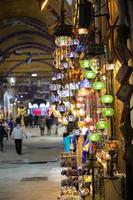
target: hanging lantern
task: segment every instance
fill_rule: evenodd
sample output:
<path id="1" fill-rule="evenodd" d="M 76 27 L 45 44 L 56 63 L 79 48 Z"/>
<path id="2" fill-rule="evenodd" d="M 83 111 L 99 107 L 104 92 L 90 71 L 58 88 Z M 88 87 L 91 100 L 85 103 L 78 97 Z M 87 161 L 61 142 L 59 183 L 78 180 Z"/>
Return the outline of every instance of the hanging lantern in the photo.
<path id="1" fill-rule="evenodd" d="M 56 73 L 55 71 L 54 76 L 56 80 L 60 80 L 64 78 L 64 73 L 62 73 L 62 71 L 58 69 L 57 71 L 56 69 Z"/>
<path id="2" fill-rule="evenodd" d="M 81 117 L 85 116 L 85 111 L 82 109 L 81 109 L 78 111 L 78 115 Z"/>
<path id="3" fill-rule="evenodd" d="M 63 117 L 62 120 L 62 124 L 66 126 L 67 124 L 68 126 L 68 122 L 66 117 Z"/>
<path id="4" fill-rule="evenodd" d="M 78 103 L 77 101 L 76 108 L 80 109 L 79 108 L 83 107 L 84 104 L 83 104 L 79 102 Z"/>
<path id="5" fill-rule="evenodd" d="M 114 109 L 109 107 L 105 108 L 102 108 L 102 116 L 105 117 L 110 117 L 114 115 Z"/>
<path id="6" fill-rule="evenodd" d="M 113 96 L 111 95 L 102 95 L 101 98 L 101 102 L 105 104 L 111 104 L 113 101 Z"/>
<path id="7" fill-rule="evenodd" d="M 67 57 L 71 59 L 72 60 L 76 58 L 76 53 L 73 51 L 72 51 L 68 53 Z"/>
<path id="8" fill-rule="evenodd" d="M 95 81 L 97 82 L 94 82 L 92 86 L 94 90 L 99 91 L 105 88 L 106 86 L 104 82 L 100 81 Z"/>
<path id="9" fill-rule="evenodd" d="M 99 132 L 94 132 L 88 135 L 88 139 L 92 142 L 99 142 L 101 138 L 101 136 Z"/>
<path id="10" fill-rule="evenodd" d="M 58 104 L 60 101 L 60 97 L 57 93 L 56 91 L 51 97 L 51 101 L 56 104 Z"/>
<path id="11" fill-rule="evenodd" d="M 75 121 L 75 118 L 71 111 L 70 111 L 67 116 L 66 118 L 67 122 L 71 122 L 70 123 Z"/>
<path id="12" fill-rule="evenodd" d="M 81 128 L 85 127 L 86 125 L 87 124 L 83 121 L 79 121 L 78 123 L 78 127 Z"/>
<path id="13" fill-rule="evenodd" d="M 85 79 L 83 79 L 80 83 L 80 88 L 92 88 L 92 84 L 89 80 Z"/>
<path id="14" fill-rule="evenodd" d="M 65 58 L 61 61 L 61 69 L 65 69 L 64 70 L 68 69 L 69 65 L 69 64 Z"/>
<path id="15" fill-rule="evenodd" d="M 77 98 L 77 102 L 78 102 L 82 103 L 84 99 L 83 97 L 79 97 Z"/>
<path id="16" fill-rule="evenodd" d="M 64 103 L 62 102 L 57 106 L 57 110 L 62 114 L 66 111 L 66 107 Z"/>
<path id="17" fill-rule="evenodd" d="M 99 69 L 99 63 L 98 59 L 92 58 L 91 61 L 90 69 L 91 69 L 96 73 L 98 73 Z"/>
<path id="18" fill-rule="evenodd" d="M 78 96 L 85 97 L 83 96 L 88 96 L 89 94 L 89 90 L 85 88 L 80 88 L 78 91 Z"/>
<path id="19" fill-rule="evenodd" d="M 96 73 L 95 72 L 91 70 L 88 70 L 84 72 L 84 77 L 87 79 L 91 79 L 89 80 L 94 79 L 96 78 Z"/>
<path id="20" fill-rule="evenodd" d="M 53 112 L 54 116 L 58 118 L 61 117 L 61 113 L 59 111 L 55 110 Z"/>
<path id="21" fill-rule="evenodd" d="M 90 116 L 85 116 L 87 117 L 83 120 L 87 123 L 92 123 L 93 120 L 92 119 Z"/>
<path id="22" fill-rule="evenodd" d="M 96 123 L 96 127 L 99 131 L 100 130 L 108 129 L 109 125 L 109 123 L 103 119 L 101 119 Z"/>
<path id="23" fill-rule="evenodd" d="M 81 60 L 80 63 L 80 67 L 83 68 L 90 68 L 91 62 L 91 60 Z"/>
<path id="24" fill-rule="evenodd" d="M 71 37 L 69 36 L 56 36 L 55 43 L 56 45 L 61 47 L 66 46 L 70 46 L 72 41 L 71 42 Z"/>

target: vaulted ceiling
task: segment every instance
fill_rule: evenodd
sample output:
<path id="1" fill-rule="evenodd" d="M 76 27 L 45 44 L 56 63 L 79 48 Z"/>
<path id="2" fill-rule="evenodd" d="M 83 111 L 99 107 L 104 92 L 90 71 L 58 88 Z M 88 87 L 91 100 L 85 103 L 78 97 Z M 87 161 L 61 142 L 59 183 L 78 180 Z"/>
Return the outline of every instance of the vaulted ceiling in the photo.
<path id="1" fill-rule="evenodd" d="M 53 63 L 54 41 L 54 35 L 50 33 L 50 32 L 54 26 L 52 25 L 57 24 L 60 16 L 60 8 L 61 0 L 49 0 L 45 8 L 42 12 L 39 7 L 38 0 L 5 0 L 0 2 L 0 76 L 29 76 L 33 73 L 38 73 L 38 75 L 48 78 L 51 77 L 54 67 Z M 66 15 L 70 16 L 70 4 L 66 0 L 65 5 Z"/>

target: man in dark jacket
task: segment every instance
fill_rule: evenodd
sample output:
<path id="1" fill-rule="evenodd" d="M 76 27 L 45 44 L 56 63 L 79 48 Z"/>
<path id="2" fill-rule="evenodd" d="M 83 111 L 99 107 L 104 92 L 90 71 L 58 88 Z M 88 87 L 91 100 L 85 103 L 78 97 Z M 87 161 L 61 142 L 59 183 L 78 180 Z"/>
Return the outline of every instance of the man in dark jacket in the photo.
<path id="1" fill-rule="evenodd" d="M 3 140 L 5 132 L 4 126 L 3 125 L 1 121 L 0 122 L 0 150 L 3 151 Z"/>

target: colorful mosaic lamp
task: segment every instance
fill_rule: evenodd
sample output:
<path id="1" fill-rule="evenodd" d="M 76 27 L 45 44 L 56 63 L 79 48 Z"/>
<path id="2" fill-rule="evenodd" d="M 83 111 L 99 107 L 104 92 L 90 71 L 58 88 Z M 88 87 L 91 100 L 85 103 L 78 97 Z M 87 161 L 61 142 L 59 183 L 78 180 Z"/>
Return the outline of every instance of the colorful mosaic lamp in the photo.
<path id="1" fill-rule="evenodd" d="M 114 115 L 114 109 L 109 107 L 105 108 L 102 108 L 102 116 L 105 117 L 110 117 Z"/>
<path id="2" fill-rule="evenodd" d="M 93 132 L 93 133 L 88 135 L 88 139 L 92 142 L 99 142 L 101 138 L 101 136 L 99 132 Z"/>
<path id="3" fill-rule="evenodd" d="M 108 129 L 109 125 L 109 123 L 103 119 L 100 119 L 96 124 L 96 128 L 99 130 L 103 130 Z"/>
<path id="4" fill-rule="evenodd" d="M 113 101 L 113 96 L 111 95 L 109 95 L 105 94 L 107 95 L 102 95 L 101 98 L 101 102 L 104 104 L 111 104 Z"/>
<path id="5" fill-rule="evenodd" d="M 99 91 L 100 91 L 106 87 L 105 83 L 102 81 L 95 81 L 92 86 L 94 90 Z"/>
<path id="6" fill-rule="evenodd" d="M 89 80 L 94 79 L 96 78 L 96 73 L 95 72 L 91 70 L 88 70 L 84 72 L 84 77 L 87 79 L 91 79 Z"/>

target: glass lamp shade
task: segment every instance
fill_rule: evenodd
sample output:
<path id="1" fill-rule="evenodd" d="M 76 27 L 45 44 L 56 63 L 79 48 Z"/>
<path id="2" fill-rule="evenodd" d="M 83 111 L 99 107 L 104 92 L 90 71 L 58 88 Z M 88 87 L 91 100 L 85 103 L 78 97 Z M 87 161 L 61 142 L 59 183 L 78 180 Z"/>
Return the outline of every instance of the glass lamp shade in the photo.
<path id="1" fill-rule="evenodd" d="M 78 91 L 78 96 L 85 97 L 83 96 L 88 96 L 89 94 L 89 93 L 88 89 L 84 88 L 80 88 Z"/>
<path id="2" fill-rule="evenodd" d="M 80 63 L 80 67 L 83 68 L 90 68 L 91 62 L 91 60 L 81 60 Z"/>
<path id="3" fill-rule="evenodd" d="M 102 108 L 102 116 L 105 117 L 110 117 L 114 115 L 114 109 L 109 107 L 105 108 Z"/>
<path id="4" fill-rule="evenodd" d="M 71 42 L 71 37 L 69 36 L 57 36 L 55 39 L 55 43 L 56 45 L 61 47 L 64 46 L 70 46 L 72 41 Z"/>
<path id="5" fill-rule="evenodd" d="M 95 79 L 96 77 L 96 73 L 95 72 L 91 70 L 88 70 L 84 72 L 84 78 L 88 79 L 92 80 L 90 79 Z"/>
<path id="6" fill-rule="evenodd" d="M 99 91 L 105 88 L 106 86 L 104 82 L 100 81 L 95 81 L 97 82 L 94 82 L 92 86 L 94 90 Z"/>
<path id="7" fill-rule="evenodd" d="M 96 132 L 92 132 L 94 133 L 88 135 L 88 139 L 92 142 L 99 142 L 101 138 L 100 133 Z"/>
<path id="8" fill-rule="evenodd" d="M 80 88 L 92 88 L 92 84 L 89 80 L 85 79 L 83 79 L 80 83 Z"/>
<path id="9" fill-rule="evenodd" d="M 99 131 L 100 130 L 108 129 L 109 125 L 110 124 L 106 121 L 102 119 L 100 120 L 96 123 L 96 127 Z"/>
<path id="10" fill-rule="evenodd" d="M 111 104 L 113 101 L 113 96 L 111 95 L 102 95 L 101 98 L 101 102 L 104 104 Z"/>

